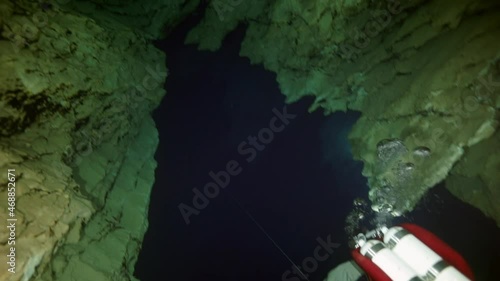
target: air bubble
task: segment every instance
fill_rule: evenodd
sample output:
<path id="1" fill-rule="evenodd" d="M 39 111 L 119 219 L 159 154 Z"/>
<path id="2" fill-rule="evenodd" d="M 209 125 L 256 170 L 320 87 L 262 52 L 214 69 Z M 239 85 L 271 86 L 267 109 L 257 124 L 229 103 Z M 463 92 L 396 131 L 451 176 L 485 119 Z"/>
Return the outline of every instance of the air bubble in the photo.
<path id="1" fill-rule="evenodd" d="M 430 156 L 431 152 L 431 151 L 428 147 L 422 146 L 415 148 L 413 152 L 414 154 L 415 155 L 421 157 L 426 157 Z"/>
<path id="2" fill-rule="evenodd" d="M 415 165 L 412 163 L 405 163 L 403 166 L 406 171 L 411 171 L 413 170 Z"/>
<path id="3" fill-rule="evenodd" d="M 384 139 L 377 144 L 377 152 L 378 158 L 382 160 L 383 161 L 387 161 L 391 159 L 394 159 L 400 156 L 408 151 L 407 149 L 401 140 L 397 139 Z"/>

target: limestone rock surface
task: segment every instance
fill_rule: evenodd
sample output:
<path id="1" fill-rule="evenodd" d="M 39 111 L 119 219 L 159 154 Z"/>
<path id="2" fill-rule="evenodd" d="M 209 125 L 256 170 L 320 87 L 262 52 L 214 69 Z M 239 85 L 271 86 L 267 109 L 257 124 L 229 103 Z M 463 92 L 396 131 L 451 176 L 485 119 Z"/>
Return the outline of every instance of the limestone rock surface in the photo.
<path id="1" fill-rule="evenodd" d="M 130 15 L 118 9 L 119 1 L 103 1 L 88 15 L 83 12 L 82 1 L 14 1 L 0 0 L 0 144 L 0 218 L 3 226 L 8 216 L 8 169 L 15 169 L 15 239 L 15 273 L 8 272 L 7 255 L 11 250 L 7 243 L 10 233 L 2 231 L 0 235 L 0 280 L 56 280 L 60 281 L 83 280 L 134 280 L 133 270 L 147 225 L 147 216 L 150 191 L 154 181 L 155 160 L 153 156 L 158 144 L 158 135 L 150 114 L 165 94 L 163 86 L 167 73 L 165 66 L 165 55 L 153 46 L 150 39 L 158 35 L 162 22 L 179 22 L 182 13 L 166 4 L 160 9 L 156 6 L 128 6 Z M 140 17 L 136 14 L 151 15 L 154 9 L 155 17 Z M 127 16 L 138 18 L 137 22 L 128 21 Z M 154 21 L 165 16 L 160 23 Z M 185 1 L 177 1 L 178 6 Z"/>
<path id="2" fill-rule="evenodd" d="M 377 1 L 360 0 L 346 1 L 318 1 L 278 0 L 232 7 L 224 10 L 224 21 L 229 25 L 221 29 L 222 21 L 215 16 L 218 11 L 215 6 L 209 7 L 204 20 L 192 30 L 187 42 L 199 44 L 200 49 L 216 49 L 230 28 L 242 23 L 248 26 L 240 54 L 276 73 L 279 86 L 290 103 L 306 96 L 316 97 L 309 110 L 321 109 L 326 113 L 350 110 L 361 111 L 362 115 L 349 135 L 355 158 L 364 162 L 363 175 L 368 178 L 373 209 L 398 215 L 412 209 L 429 188 L 448 177 L 455 164 L 465 169 L 466 154 L 479 150 L 491 156 L 488 173 L 480 188 L 484 191 L 471 198 L 459 189 L 473 189 L 473 187 L 448 183 L 451 191 L 461 199 L 479 208 L 500 223 L 500 212 L 490 205 L 500 202 L 498 181 L 500 174 L 493 169 L 498 160 L 498 146 L 486 146 L 498 128 L 500 97 L 500 2 L 491 0 Z M 223 30 L 213 37 L 209 30 Z"/>
<path id="3" fill-rule="evenodd" d="M 0 280 L 62 280 L 134 280 L 132 272 L 147 224 L 147 212 L 156 163 L 153 157 L 159 139 L 150 114 L 165 94 L 162 86 L 167 74 L 164 55 L 151 44 L 151 40 L 163 36 L 200 4 L 200 0 L 174 0 L 122 1 L 112 0 L 73 1 L 0 0 L 0 160 L 0 198 L 8 198 L 8 169 L 15 169 L 16 193 L 16 274 L 7 272 L 8 232 L 0 232 Z M 316 99 L 309 110 L 323 110 L 326 115 L 336 111 L 357 110 L 363 114 L 349 136 L 355 157 L 364 162 L 363 175 L 368 178 L 373 209 L 399 214 L 411 210 L 428 188 L 445 179 L 448 187 L 456 196 L 477 207 L 500 223 L 498 111 L 500 107 L 500 2 L 492 0 L 375 1 L 361 0 L 341 1 L 301 0 L 251 1 L 211 1 L 201 23 L 190 32 L 185 42 L 199 44 L 201 49 L 217 50 L 226 35 L 240 24 L 249 26 L 241 50 L 242 55 L 276 73 L 282 91 L 290 103 L 309 95 Z M 0 220 L 7 221 L 8 200 L 2 199 L 0 203 Z"/>
<path id="4" fill-rule="evenodd" d="M 200 0 L 149 0 L 145 1 L 127 0 L 95 0 L 85 1 L 59 0 L 57 1 L 64 3 L 67 8 L 78 12 L 96 20 L 97 22 L 102 23 L 113 21 L 120 23 L 143 35 L 146 38 L 155 39 L 162 37 L 178 24 L 186 16 L 194 11 L 200 3 Z"/>

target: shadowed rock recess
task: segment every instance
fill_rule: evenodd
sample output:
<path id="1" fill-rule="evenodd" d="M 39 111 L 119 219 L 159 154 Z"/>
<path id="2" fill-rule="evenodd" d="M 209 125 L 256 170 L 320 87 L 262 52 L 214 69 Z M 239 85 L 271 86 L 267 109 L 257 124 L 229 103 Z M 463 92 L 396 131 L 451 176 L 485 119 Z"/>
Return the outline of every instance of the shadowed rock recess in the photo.
<path id="1" fill-rule="evenodd" d="M 149 199 L 156 163 L 153 157 L 158 143 L 158 135 L 151 114 L 164 95 L 163 83 L 167 76 L 165 55 L 151 44 L 171 30 L 201 4 L 198 0 L 90 1 L 0 1 L 0 199 L 0 221 L 5 222 L 9 218 L 7 169 L 15 169 L 16 274 L 8 273 L 9 232 L 0 231 L 0 280 L 135 280 L 133 270 L 146 228 Z M 265 0 L 239 1 L 213 1 L 208 5 L 203 19 L 188 35 L 186 43 L 198 44 L 200 49 L 217 50 L 227 34 L 241 24 L 248 25 L 240 54 L 276 73 L 279 86 L 290 103 L 306 96 L 315 96 L 309 111 L 322 110 L 328 115 L 336 111 L 356 110 L 363 113 L 349 135 L 354 156 L 364 163 L 363 175 L 368 178 L 372 209 L 398 215 L 411 210 L 428 189 L 444 179 L 450 191 L 464 201 L 480 209 L 500 225 L 500 135 L 498 131 L 500 98 L 500 3 L 494 0 L 374 1 Z"/>

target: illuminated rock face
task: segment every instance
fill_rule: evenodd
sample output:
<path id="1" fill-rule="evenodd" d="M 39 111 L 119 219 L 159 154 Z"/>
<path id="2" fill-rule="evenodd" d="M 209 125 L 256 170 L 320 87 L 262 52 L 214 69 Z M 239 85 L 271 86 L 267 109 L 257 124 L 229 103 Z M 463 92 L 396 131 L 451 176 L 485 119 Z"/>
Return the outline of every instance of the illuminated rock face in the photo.
<path id="1" fill-rule="evenodd" d="M 158 142 L 157 132 L 150 114 L 165 94 L 163 86 L 166 75 L 164 54 L 150 44 L 148 38 L 158 37 L 161 23 L 147 23 L 158 16 L 167 22 L 178 22 L 183 12 L 168 5 L 153 4 L 141 10 L 133 4 L 127 20 L 126 5 L 120 13 L 118 4 L 113 6 L 114 11 L 91 9 L 92 5 L 60 0 L 61 6 L 54 1 L 0 1 L 0 165 L 0 218 L 4 223 L 7 218 L 7 169 L 15 169 L 15 246 L 15 275 L 8 272 L 7 256 L 12 250 L 8 244 L 10 232 L 0 231 L 0 280 L 134 280 L 132 273 L 147 225 L 147 212 L 156 163 L 153 158 Z M 130 19 L 140 14 L 144 16 L 134 22 Z M 122 15 L 115 19 L 113 13 Z"/>
<path id="2" fill-rule="evenodd" d="M 159 103 L 164 94 L 162 87 L 165 77 L 164 56 L 148 42 L 161 36 L 161 28 L 170 29 L 197 6 L 200 1 L 69 1 L 0 1 L 0 175 L 0 198 L 8 198 L 7 169 L 15 169 L 16 195 L 16 274 L 7 273 L 8 233 L 0 232 L 0 280 L 133 280 L 132 271 L 147 223 L 147 211 L 155 164 L 153 155 L 159 140 L 150 113 Z M 454 194 L 477 207 L 500 223 L 499 196 L 499 140 L 497 128 L 499 97 L 500 16 L 497 1 L 450 0 L 412 1 L 412 6 L 401 6 L 394 2 L 367 1 L 233 0 L 208 6 L 204 20 L 188 35 L 187 42 L 199 44 L 204 49 L 217 49 L 225 35 L 243 21 L 249 24 L 241 54 L 277 73 L 277 80 L 290 103 L 310 94 L 316 98 L 310 110 L 323 109 L 327 114 L 336 111 L 357 110 L 363 113 L 350 135 L 354 156 L 365 163 L 363 174 L 369 179 L 372 208 L 398 213 L 411 209 L 427 189 L 443 179 Z M 1 200 L 0 208 L 7 211 L 7 200 Z M 5 221 L 9 214 L 1 210 L 0 220 Z"/>
<path id="3" fill-rule="evenodd" d="M 467 202 L 481 209 L 485 214 L 498 220 L 500 216 L 500 206 L 499 202 L 500 194 L 500 178 L 498 174 L 500 170 L 500 135 L 498 129 L 493 136 L 482 141 L 466 150 L 462 159 L 454 166 L 446 180 L 446 184 L 449 190 L 455 195 L 460 198 L 467 198 Z"/>
<path id="4" fill-rule="evenodd" d="M 491 138 L 498 126 L 498 109 L 500 105 L 500 40 L 500 8 L 497 1 L 449 0 L 423 1 L 329 1 L 283 1 L 246 3 L 223 10 L 210 6 L 203 21 L 188 35 L 188 43 L 198 43 L 201 49 L 216 49 L 226 34 L 239 23 L 248 22 L 248 29 L 239 54 L 249 57 L 252 63 L 260 64 L 277 73 L 277 80 L 289 103 L 306 96 L 315 96 L 310 111 L 321 109 L 327 114 L 337 111 L 354 110 L 363 114 L 349 135 L 355 158 L 364 162 L 363 175 L 368 178 L 373 209 L 390 211 L 396 215 L 412 209 L 429 188 L 451 175 L 447 181 L 447 186 L 456 196 L 482 210 L 500 225 L 498 155 L 498 138 Z M 387 159 L 380 158 L 380 141 L 397 139 L 396 153 L 388 153 Z M 472 173 L 465 170 L 476 164 L 485 169 Z M 488 155 L 487 162 L 476 155 Z M 217 16 L 222 13 L 224 21 Z M 214 36 L 212 30 L 218 30 Z"/>

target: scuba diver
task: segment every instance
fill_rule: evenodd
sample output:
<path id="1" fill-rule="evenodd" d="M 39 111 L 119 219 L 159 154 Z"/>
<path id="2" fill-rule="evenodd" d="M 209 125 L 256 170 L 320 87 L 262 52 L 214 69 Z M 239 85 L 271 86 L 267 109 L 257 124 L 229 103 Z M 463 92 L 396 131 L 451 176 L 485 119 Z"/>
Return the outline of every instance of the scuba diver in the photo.
<path id="1" fill-rule="evenodd" d="M 329 272 L 325 281 L 357 281 L 361 280 L 382 281 L 474 281 L 473 273 L 465 260 L 461 255 L 432 233 L 414 224 L 407 223 L 389 228 L 383 224 L 370 231 L 364 230 L 353 237 L 351 247 L 353 260 L 342 263 Z M 363 200 L 357 198 L 354 202 L 354 211 L 348 216 L 346 230 L 348 234 L 352 234 L 358 221 L 365 217 L 367 207 Z"/>

